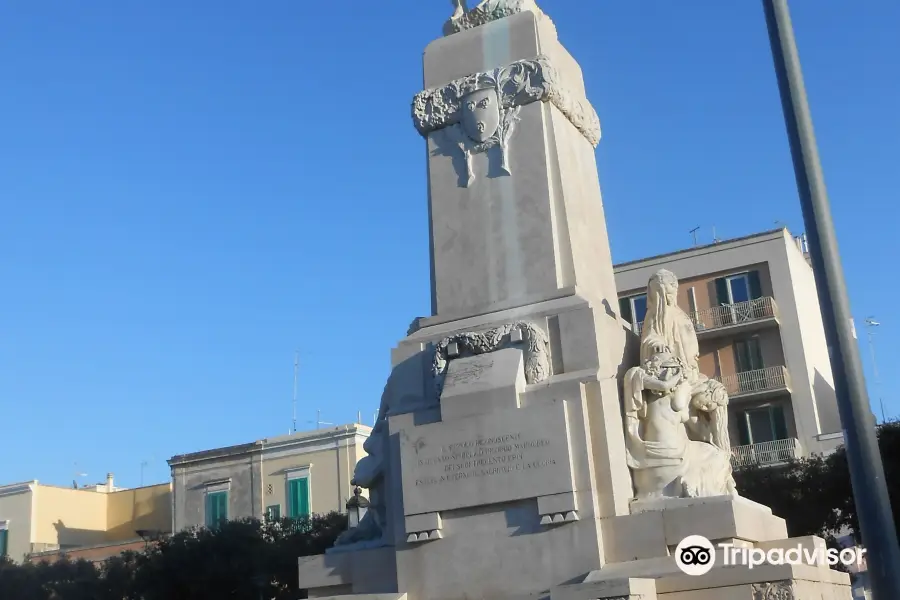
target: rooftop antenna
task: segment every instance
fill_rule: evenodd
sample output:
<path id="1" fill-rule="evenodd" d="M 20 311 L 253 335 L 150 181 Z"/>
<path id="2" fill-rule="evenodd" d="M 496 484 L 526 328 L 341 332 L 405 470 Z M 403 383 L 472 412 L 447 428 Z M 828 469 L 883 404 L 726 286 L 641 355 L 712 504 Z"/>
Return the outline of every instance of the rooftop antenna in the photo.
<path id="1" fill-rule="evenodd" d="M 713 243 L 717 244 L 721 242 L 721 241 L 717 236 L 716 231 L 716 227 L 714 226 L 712 227 Z"/>
<path id="2" fill-rule="evenodd" d="M 699 231 L 700 227 L 698 226 L 688 232 L 692 235 L 693 240 L 693 244 L 695 247 L 698 245 L 697 232 Z"/>
<path id="3" fill-rule="evenodd" d="M 140 464 L 140 487 L 144 487 L 144 472 L 145 468 L 149 465 L 149 461 L 147 460 L 142 460 Z"/>
<path id="4" fill-rule="evenodd" d="M 335 425 L 334 423 L 322 421 L 321 418 L 320 413 L 321 415 L 321 410 L 317 408 L 316 415 L 317 415 L 316 422 L 316 429 L 321 429 L 321 425 Z"/>
<path id="5" fill-rule="evenodd" d="M 292 416 L 292 433 L 297 433 L 297 385 L 298 379 L 299 357 L 299 350 L 295 351 L 295 356 L 293 378 Z"/>

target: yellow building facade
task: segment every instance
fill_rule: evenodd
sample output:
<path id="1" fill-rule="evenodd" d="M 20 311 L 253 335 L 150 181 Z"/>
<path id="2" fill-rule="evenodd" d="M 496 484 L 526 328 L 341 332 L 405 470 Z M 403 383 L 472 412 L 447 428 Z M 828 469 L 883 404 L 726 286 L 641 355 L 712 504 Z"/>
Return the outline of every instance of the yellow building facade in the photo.
<path id="1" fill-rule="evenodd" d="M 150 531 L 159 534 L 171 533 L 172 524 L 172 496 L 170 483 L 125 490 L 115 488 L 110 475 L 106 484 L 77 489 L 40 484 L 37 480 L 0 487 L 0 553 L 19 563 L 34 553 L 65 551 L 84 547 L 125 542 L 140 539 L 139 531 Z"/>
<path id="2" fill-rule="evenodd" d="M 175 531 L 198 526 L 210 526 L 223 519 L 296 517 L 345 511 L 347 502 L 353 491 L 350 481 L 356 464 L 365 454 L 362 446 L 372 429 L 359 423 L 263 439 L 245 444 L 175 456 L 169 460 L 173 478 L 174 526 Z"/>

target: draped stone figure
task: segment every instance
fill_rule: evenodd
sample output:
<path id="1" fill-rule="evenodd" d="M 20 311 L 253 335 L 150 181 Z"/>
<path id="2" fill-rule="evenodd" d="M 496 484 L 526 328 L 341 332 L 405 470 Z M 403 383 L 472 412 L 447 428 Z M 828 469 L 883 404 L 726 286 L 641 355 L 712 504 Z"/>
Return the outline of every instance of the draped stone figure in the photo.
<path id="1" fill-rule="evenodd" d="M 625 379 L 626 450 L 637 497 L 702 497 L 722 495 L 737 495 L 730 462 L 731 454 L 727 415 L 728 396 L 722 384 L 703 375 L 699 369 L 699 347 L 693 321 L 677 304 L 678 280 L 670 271 L 660 270 L 651 277 L 647 293 L 647 313 L 642 328 L 640 365 L 629 370 Z"/>

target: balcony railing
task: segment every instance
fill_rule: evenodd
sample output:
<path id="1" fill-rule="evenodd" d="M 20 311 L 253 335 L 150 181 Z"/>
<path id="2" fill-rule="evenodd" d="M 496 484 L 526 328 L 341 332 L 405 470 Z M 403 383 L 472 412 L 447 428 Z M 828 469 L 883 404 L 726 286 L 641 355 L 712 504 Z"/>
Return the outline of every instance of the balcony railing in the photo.
<path id="1" fill-rule="evenodd" d="M 772 297 L 764 297 L 738 303 L 718 306 L 694 312 L 689 314 L 694 324 L 695 330 L 699 333 L 716 330 L 721 328 L 750 323 L 778 317 L 777 305 Z M 634 325 L 635 332 L 640 335 L 642 330 L 643 322 Z"/>
<path id="2" fill-rule="evenodd" d="M 775 366 L 766 368 L 717 377 L 716 379 L 722 383 L 731 397 L 736 397 L 747 394 L 752 394 L 783 389 L 790 389 L 790 376 L 785 366 Z"/>
<path id="3" fill-rule="evenodd" d="M 798 458 L 801 453 L 799 441 L 794 438 L 784 439 L 748 445 L 736 446 L 732 447 L 732 456 L 731 460 L 733 469 L 755 464 L 762 465 L 781 463 Z"/>
<path id="4" fill-rule="evenodd" d="M 774 318 L 778 316 L 777 305 L 772 297 L 763 297 L 756 299 L 738 303 L 718 306 L 696 312 L 691 316 L 698 332 Z"/>

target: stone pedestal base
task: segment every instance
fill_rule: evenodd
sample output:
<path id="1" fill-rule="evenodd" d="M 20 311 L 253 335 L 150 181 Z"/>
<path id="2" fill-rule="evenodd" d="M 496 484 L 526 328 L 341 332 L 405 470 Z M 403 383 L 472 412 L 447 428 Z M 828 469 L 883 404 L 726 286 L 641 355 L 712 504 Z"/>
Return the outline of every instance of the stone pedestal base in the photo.
<path id="1" fill-rule="evenodd" d="M 753 570 L 738 568 L 713 570 L 707 576 L 699 577 L 637 578 L 594 581 L 554 588 L 551 593 L 551 600 L 851 600 L 851 590 L 847 574 L 825 571 L 812 567 L 768 567 Z"/>
<path id="2" fill-rule="evenodd" d="M 395 548 L 383 547 L 375 549 L 344 552 L 303 557 L 299 558 L 299 577 L 302 584 L 308 590 L 310 598 L 321 598 L 342 597 L 350 595 L 357 600 L 405 600 L 407 594 L 400 594 L 397 589 L 396 562 Z"/>

